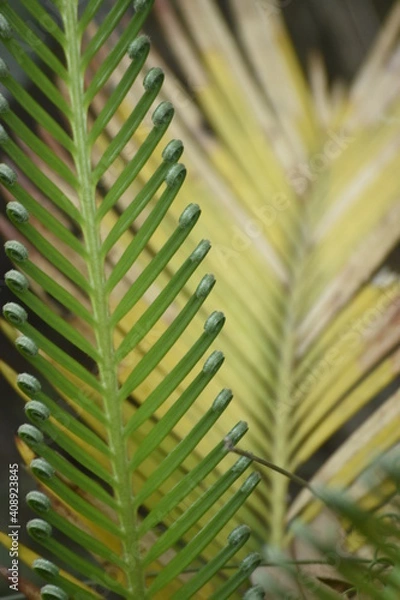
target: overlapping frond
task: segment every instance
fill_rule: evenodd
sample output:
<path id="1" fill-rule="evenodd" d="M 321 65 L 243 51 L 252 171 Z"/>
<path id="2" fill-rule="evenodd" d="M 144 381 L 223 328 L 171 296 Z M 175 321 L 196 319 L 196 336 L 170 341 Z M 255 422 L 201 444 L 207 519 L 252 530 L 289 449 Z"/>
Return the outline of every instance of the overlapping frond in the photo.
<path id="1" fill-rule="evenodd" d="M 232 381 L 252 433 L 246 438 L 251 450 L 292 472 L 297 469 L 355 414 L 377 397 L 396 378 L 398 341 L 394 328 L 398 290 L 397 274 L 384 278 L 383 263 L 398 242 L 397 209 L 398 130 L 395 95 L 375 94 L 373 102 L 364 78 L 383 77 L 387 86 L 393 76 L 383 70 L 395 52 L 397 8 L 392 15 L 365 68 L 346 94 L 339 97 L 328 90 L 322 62 L 315 58 L 310 65 L 311 88 L 307 86 L 286 33 L 279 11 L 269 3 L 231 1 L 232 27 L 214 2 L 206 1 L 197 6 L 183 2 L 158 1 L 155 6 L 157 19 L 179 66 L 181 80 L 168 76 L 164 97 L 178 99 L 183 107 L 170 127 L 174 134 L 185 139 L 190 174 L 186 184 L 192 198 L 204 197 L 205 215 L 198 227 L 221 241 L 210 258 L 215 273 L 220 275 L 219 294 L 231 297 L 232 282 L 241 281 L 226 312 L 236 324 L 235 339 L 229 339 L 229 354 L 243 356 Z M 258 496 L 250 500 L 264 516 L 266 527 L 265 538 L 281 544 L 285 527 L 287 482 L 276 474 L 265 475 L 271 486 L 258 506 Z M 381 447 L 373 436 L 368 445 L 386 450 L 398 442 L 395 434 Z M 158 64 L 162 58 L 151 51 L 149 63 Z M 354 481 L 364 467 L 352 470 Z M 370 71 L 368 64 L 379 65 Z"/>
<path id="2" fill-rule="evenodd" d="M 168 79 L 168 98 L 179 97 L 185 109 L 173 125 L 185 140 L 191 176 L 187 186 L 205 186 L 213 193 L 213 222 L 202 221 L 221 241 L 212 268 L 227 290 L 238 275 L 246 292 L 240 319 L 250 330 L 254 321 L 264 345 L 258 358 L 253 345 L 251 359 L 262 366 L 262 388 L 251 378 L 243 395 L 240 387 L 236 388 L 251 431 L 245 447 L 293 473 L 356 415 L 372 414 L 316 476 L 315 483 L 348 487 L 371 508 L 383 502 L 369 488 L 357 493 L 358 479 L 376 456 L 398 447 L 397 395 L 379 404 L 379 395 L 395 383 L 398 373 L 398 275 L 385 262 L 398 243 L 398 97 L 395 79 L 399 12 L 396 6 L 361 72 L 347 92 L 338 95 L 329 89 L 321 60 L 315 57 L 310 65 L 311 88 L 307 86 L 287 36 L 279 10 L 270 3 L 232 1 L 233 29 L 214 2 L 205 1 L 200 6 L 179 2 L 156 2 L 156 14 L 183 76 L 182 81 Z M 276 473 L 265 473 L 267 493 L 260 507 L 266 523 L 264 540 L 273 545 L 284 545 L 286 521 L 300 512 L 309 521 L 322 507 L 307 491 L 288 513 L 287 492 L 289 482 Z M 224 232 L 218 229 L 218 206 L 224 209 Z M 230 348 L 242 345 L 239 332 Z M 159 58 L 152 53 L 149 60 L 154 64 Z M 252 268 L 252 283 L 245 287 Z M 229 281 L 222 273 L 229 267 Z M 389 499 L 392 487 L 385 488 Z"/>

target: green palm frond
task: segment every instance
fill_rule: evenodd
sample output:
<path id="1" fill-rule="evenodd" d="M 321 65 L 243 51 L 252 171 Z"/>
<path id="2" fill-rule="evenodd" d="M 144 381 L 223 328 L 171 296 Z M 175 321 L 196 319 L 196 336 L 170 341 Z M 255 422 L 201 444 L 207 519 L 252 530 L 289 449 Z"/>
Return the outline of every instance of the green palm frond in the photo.
<path id="1" fill-rule="evenodd" d="M 186 177 L 186 169 L 179 161 L 184 147 L 180 141 L 161 142 L 175 113 L 171 103 L 157 100 L 165 76 L 158 67 L 140 75 L 149 51 L 148 37 L 137 36 L 151 9 L 153 2 L 137 2 L 135 13 L 95 73 L 91 75 L 91 62 L 127 13 L 129 2 L 118 2 L 87 43 L 81 41 L 87 25 L 95 17 L 101 3 L 91 1 L 79 16 L 77 1 L 54 4 L 54 16 L 48 14 L 36 3 L 23 3 L 33 19 L 40 23 L 45 14 L 64 57 L 42 45 L 31 31 L 32 49 L 52 72 L 50 78 L 42 64 L 33 62 L 20 45 L 29 30 L 11 6 L 4 5 L 0 24 L 3 42 L 34 84 L 56 108 L 48 111 L 9 74 L 6 64 L 0 64 L 3 83 L 23 111 L 37 122 L 37 130 L 28 129 L 23 119 L 2 100 L 5 127 L 2 131 L 2 144 L 9 161 L 1 166 L 0 176 L 8 197 L 7 216 L 25 241 L 6 241 L 6 252 L 17 268 L 6 273 L 5 280 L 17 299 L 3 306 L 4 319 L 20 332 L 14 343 L 36 374 L 22 373 L 16 378 L 19 389 L 30 398 L 25 409 L 31 423 L 20 426 L 21 449 L 43 491 L 29 493 L 27 501 L 39 515 L 28 523 L 28 534 L 47 550 L 52 562 L 35 559 L 32 567 L 51 583 L 42 589 L 43 597 L 97 597 L 92 584 L 123 597 L 188 597 L 199 590 L 208 598 L 211 590 L 229 588 L 229 594 L 242 585 L 261 559 L 251 553 L 242 572 L 231 581 L 220 569 L 238 553 L 250 535 L 248 527 L 236 522 L 235 514 L 261 479 L 254 473 L 242 478 L 252 460 L 231 461 L 223 437 L 228 434 L 235 444 L 247 430 L 246 423 L 224 424 L 224 436 L 210 432 L 231 401 L 233 392 L 217 383 L 199 399 L 225 361 L 221 350 L 209 351 L 225 322 L 223 313 L 202 307 L 215 282 L 213 275 L 195 272 L 211 248 L 208 240 L 186 243 L 200 215 L 199 205 L 190 203 L 177 218 L 169 217 L 169 231 L 159 230 Z M 115 114 L 121 111 L 135 78 L 144 88 L 115 136 L 100 147 Z M 106 92 L 112 75 L 125 56 L 129 64 L 98 115 L 94 116 L 97 98 Z M 131 137 L 143 128 L 146 114 L 151 123 L 141 144 L 132 152 Z M 83 557 L 60 542 L 52 530 L 61 532 L 82 547 Z M 35 313 L 51 327 L 47 336 L 29 322 L 28 311 Z M 185 585 L 184 570 L 197 565 L 197 576 Z M 187 432 L 181 440 L 173 431 L 182 420 Z M 142 168 L 153 170 L 148 182 L 140 186 Z M 56 564 L 67 565 L 74 578 L 56 568 Z M 155 252 L 153 238 L 163 241 Z M 13 374 L 3 367 L 4 374 L 12 380 Z M 122 157 L 130 157 L 121 168 Z"/>
<path id="2" fill-rule="evenodd" d="M 19 450 L 40 483 L 40 491 L 29 494 L 28 502 L 39 515 L 27 527 L 62 570 L 24 550 L 26 560 L 51 584 L 72 597 L 95 597 L 94 583 L 125 598 L 236 598 L 253 582 L 244 598 L 398 598 L 398 470 L 387 460 L 397 460 L 399 444 L 399 391 L 398 275 L 387 262 L 399 242 L 398 153 L 400 134 L 397 54 L 400 12 L 396 5 L 361 70 L 350 86 L 329 85 L 321 57 L 312 56 L 307 84 L 275 2 L 229 0 L 229 19 L 214 0 L 137 1 L 133 12 L 128 1 L 116 1 L 105 19 L 99 18 L 103 2 L 92 0 L 78 13 L 77 1 L 54 2 L 48 12 L 35 0 L 22 0 L 31 21 L 44 24 L 54 43 L 48 45 L 8 4 L 2 5 L 1 32 L 3 43 L 32 80 L 31 88 L 18 84 L 2 61 L 0 76 L 14 102 L 0 101 L 3 124 L 0 137 L 7 159 L 0 171 L 15 239 L 6 243 L 6 251 L 16 267 L 4 276 L 16 300 L 5 305 L 3 330 L 31 365 L 32 372 L 17 375 L 3 363 L 3 375 L 21 391 L 31 423 L 20 427 Z M 301 478 L 303 466 L 357 416 L 355 428 L 308 482 Z M 140 30 L 151 13 L 172 53 L 176 73 Z M 52 528 L 76 540 L 85 555 L 68 550 L 50 533 Z M 29 323 L 32 312 L 49 324 L 49 335 Z M 242 476 L 254 460 L 264 463 L 258 473 Z M 291 501 L 290 480 L 305 488 Z M 48 586 L 43 597 L 65 597 Z M 37 60 L 28 55 L 20 41 L 27 40 Z M 183 151 L 184 141 L 187 170 L 179 161 Z"/>

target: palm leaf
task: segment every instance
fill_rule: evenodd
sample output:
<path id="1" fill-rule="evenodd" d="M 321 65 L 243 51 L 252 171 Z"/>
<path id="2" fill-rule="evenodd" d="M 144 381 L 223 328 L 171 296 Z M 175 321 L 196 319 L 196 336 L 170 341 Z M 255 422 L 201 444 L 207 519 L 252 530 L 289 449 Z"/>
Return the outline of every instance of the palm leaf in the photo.
<path id="1" fill-rule="evenodd" d="M 398 276 L 385 263 L 399 241 L 397 62 L 398 7 L 395 7 L 360 73 L 349 89 L 329 88 L 322 60 L 316 55 L 310 63 L 310 87 L 303 77 L 279 11 L 268 3 L 229 1 L 233 27 L 214 2 L 155 2 L 154 14 L 178 65 L 178 78 L 143 36 L 127 47 L 142 26 L 148 10 L 143 2 L 130 24 L 125 2 L 118 2 L 103 23 L 92 21 L 101 3 L 92 0 L 81 16 L 77 31 L 84 36 L 82 55 L 68 39 L 73 39 L 52 20 L 51 32 L 65 51 L 67 63 L 63 64 L 41 43 L 33 44 L 39 56 L 57 77 L 57 91 L 18 50 L 5 23 L 6 44 L 28 66 L 44 93 L 61 108 L 65 129 L 1 69 L 4 82 L 39 125 L 34 135 L 14 113 L 3 113 L 23 144 L 23 151 L 2 132 L 5 152 L 17 166 L 25 185 L 20 187 L 9 168 L 2 169 L 5 187 L 20 204 L 9 204 L 9 216 L 31 244 L 28 259 L 19 243 L 8 243 L 8 253 L 20 261 L 36 296 L 15 271 L 7 275 L 8 284 L 33 312 L 43 315 L 55 330 L 98 366 L 99 377 L 27 323 L 15 306 L 7 306 L 6 316 L 25 336 L 19 346 L 26 353 L 26 338 L 33 339 L 42 351 L 28 360 L 81 417 L 82 423 L 66 427 L 47 421 L 40 427 L 77 461 L 90 451 L 89 471 L 113 487 L 109 418 L 125 427 L 127 461 L 136 492 L 137 532 L 147 547 L 140 564 L 151 572 L 163 568 L 149 585 L 149 596 L 166 593 L 175 598 L 233 596 L 260 559 L 252 554 L 237 573 L 215 587 L 204 587 L 232 559 L 235 535 L 225 544 L 225 529 L 240 522 L 235 515 L 248 489 L 237 484 L 239 473 L 258 454 L 272 468 L 260 471 L 264 482 L 245 500 L 244 521 L 253 529 L 252 550 L 267 546 L 266 565 L 252 577 L 261 584 L 244 596 L 248 599 L 300 593 L 299 597 L 337 598 L 339 586 L 358 588 L 360 597 L 398 597 L 398 558 L 382 540 L 382 532 L 363 527 L 386 509 L 399 512 L 392 499 L 396 490 L 397 471 L 370 479 L 371 465 L 385 452 L 396 457 L 398 447 Z M 64 466 L 66 482 L 48 485 L 72 518 L 84 510 L 85 527 L 90 527 L 90 510 L 114 536 L 113 522 L 103 521 L 94 499 L 95 484 Z M 362 423 L 321 467 L 292 504 L 288 499 L 290 479 L 357 414 Z M 221 313 L 213 313 L 202 334 L 202 325 L 210 312 L 206 297 L 215 280 L 198 265 L 214 239 L 214 251 L 206 258 L 218 281 L 212 298 L 224 308 L 228 324 L 221 331 Z M 119 400 L 127 399 L 117 416 L 101 389 L 107 373 L 104 358 L 112 347 L 114 384 Z M 170 136 L 185 141 L 185 163 L 189 166 L 184 193 L 175 198 L 186 172 L 176 164 L 182 151 L 180 142 L 170 142 L 161 157 L 157 146 L 167 127 Z M 228 356 L 228 368 L 220 370 L 221 354 L 214 353 L 194 380 L 189 375 L 218 333 L 219 347 Z M 239 415 L 250 425 L 245 444 L 250 452 L 235 449 L 236 439 L 222 442 Z M 50 465 L 59 460 L 30 429 L 20 430 Z M 301 561 L 327 562 L 343 550 L 345 559 L 334 562 L 334 568 L 298 571 Z M 48 392 L 30 380 L 36 397 L 56 417 L 57 408 Z M 342 535 L 339 552 L 337 540 L 320 539 L 315 532 L 332 524 Z M 22 38 L 27 27 L 8 6 L 3 14 Z M 208 395 L 216 397 L 224 389 L 209 411 L 194 400 L 207 384 Z M 219 465 L 229 449 L 246 455 L 236 467 Z M 59 317 L 59 306 L 48 302 L 43 290 L 69 311 L 67 324 Z M 80 59 L 87 86 L 71 81 Z M 345 504 L 339 495 L 320 493 L 321 485 L 349 493 Z M 103 286 L 110 322 L 105 327 L 104 303 L 93 291 Z M 101 580 L 123 596 L 124 574 L 115 583 Z M 117 496 L 101 492 L 106 505 L 114 511 Z M 374 578 L 379 560 L 395 566 Z M 157 96 L 164 101 L 151 120 L 149 109 Z M 120 568 L 121 550 L 114 538 L 114 566 Z M 182 585 L 182 571 L 203 567 Z M 37 3 L 25 3 L 35 17 L 43 13 Z M 84 547 L 101 557 L 101 547 L 88 549 L 89 539 L 80 540 Z M 76 498 L 67 485 L 80 485 L 82 497 Z M 166 567 L 163 557 L 171 547 L 175 553 Z M 287 552 L 293 552 L 299 565 L 289 564 Z M 77 133 L 91 126 L 84 143 Z M 307 530 L 293 524 L 300 520 L 309 524 Z M 43 481 L 41 462 L 34 473 Z M 171 100 L 178 107 L 172 122 Z M 232 387 L 237 401 L 228 405 Z M 202 205 L 202 217 L 190 232 Z M 185 210 L 185 196 L 195 203 Z M 204 278 L 199 288 L 194 270 Z M 21 204 L 31 213 L 28 223 Z"/>
<path id="2" fill-rule="evenodd" d="M 3 61 L 1 66 L 4 85 L 25 113 L 24 119 L 10 109 L 4 99 L 3 149 L 8 158 L 0 173 L 8 201 L 7 214 L 24 243 L 17 239 L 6 242 L 6 252 L 17 267 L 4 276 L 17 301 L 3 305 L 4 319 L 20 332 L 18 338 L 4 322 L 3 327 L 33 371 L 16 376 L 3 364 L 3 375 L 26 396 L 26 413 L 32 423 L 20 426 L 20 450 L 42 490 L 28 495 L 28 503 L 39 515 L 28 523 L 28 534 L 42 545 L 52 561 L 37 559 L 30 565 L 50 583 L 42 589 L 43 597 L 96 597 L 95 584 L 122 597 L 170 597 L 175 591 L 182 599 L 196 590 L 203 597 L 228 585 L 230 593 L 242 585 L 260 561 L 259 555 L 250 555 L 240 575 L 230 582 L 220 569 L 238 552 L 249 537 L 248 527 L 236 523 L 236 513 L 261 479 L 255 473 L 243 479 L 251 460 L 230 461 L 223 437 L 227 434 L 237 442 L 247 430 L 246 423 L 226 423 L 215 431 L 214 425 L 232 399 L 231 391 L 213 380 L 225 358 L 220 350 L 208 351 L 226 320 L 222 313 L 201 308 L 215 283 L 213 275 L 194 273 L 211 248 L 208 240 L 187 244 L 187 239 L 201 212 L 194 202 L 169 219 L 168 227 L 159 231 L 186 176 L 186 168 L 178 162 L 184 148 L 179 140 L 170 141 L 159 156 L 158 148 L 175 112 L 170 103 L 157 101 L 164 77 L 161 69 L 151 68 L 143 78 L 140 72 L 150 49 L 147 37 L 137 36 L 151 9 L 152 2 L 136 2 L 136 11 L 95 73 L 92 64 L 127 13 L 129 3 L 120 0 L 84 46 L 80 40 L 102 5 L 92 0 L 80 15 L 77 2 L 58 3 L 50 16 L 38 3 L 23 3 L 33 20 L 50 24 L 63 58 L 40 43 L 11 6 L 4 6 L 0 22 L 3 43 L 32 81 L 58 110 L 43 108 L 37 98 L 14 80 Z M 101 145 L 136 79 L 145 87 L 115 136 Z M 125 56 L 129 64 L 99 114 L 95 115 L 98 98 L 104 96 Z M 22 49 L 21 41 L 28 33 L 33 52 L 47 65 L 52 77 Z M 50 326 L 47 335 L 29 323 L 28 310 L 36 314 Z M 131 137 L 145 130 L 144 118 L 151 113 L 150 126 L 133 153 Z M 53 530 L 75 541 L 84 555 L 60 542 Z M 184 571 L 195 564 L 198 572 L 186 591 Z M 142 171 L 146 166 L 153 174 L 143 186 Z M 27 117 L 36 120 L 36 131 L 25 126 Z M 202 409 L 198 407 L 199 395 L 208 387 Z M 162 242 L 154 253 L 154 237 Z M 186 436 L 179 437 L 179 428 L 186 427 Z M 65 574 L 55 564 L 68 565 Z"/>

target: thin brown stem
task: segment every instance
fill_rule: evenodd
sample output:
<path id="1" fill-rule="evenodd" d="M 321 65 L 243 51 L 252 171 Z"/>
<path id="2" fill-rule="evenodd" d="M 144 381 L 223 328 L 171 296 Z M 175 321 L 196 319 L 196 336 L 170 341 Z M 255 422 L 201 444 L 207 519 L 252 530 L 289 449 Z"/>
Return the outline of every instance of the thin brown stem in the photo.
<path id="1" fill-rule="evenodd" d="M 304 479 L 286 470 L 267 460 L 257 456 L 251 452 L 245 451 L 233 445 L 233 444 L 228 437 L 224 440 L 225 442 L 225 446 L 229 451 L 238 455 L 246 457 L 262 465 L 283 475 L 295 483 L 302 487 L 306 488 L 315 496 L 322 501 L 323 499 L 315 489 Z"/>

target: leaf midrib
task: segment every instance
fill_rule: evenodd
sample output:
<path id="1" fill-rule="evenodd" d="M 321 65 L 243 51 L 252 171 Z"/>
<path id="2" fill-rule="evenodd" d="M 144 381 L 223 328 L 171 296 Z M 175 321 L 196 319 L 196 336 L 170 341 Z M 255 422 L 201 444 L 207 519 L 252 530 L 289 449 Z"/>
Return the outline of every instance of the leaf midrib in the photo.
<path id="1" fill-rule="evenodd" d="M 298 311 L 299 296 L 301 291 L 301 279 L 308 246 L 307 238 L 304 234 L 304 217 L 307 221 L 307 216 L 304 211 L 299 211 L 297 225 L 297 230 L 292 248 L 293 260 L 286 292 L 288 299 L 282 321 L 282 330 L 276 383 L 275 402 L 275 422 L 272 428 L 273 440 L 271 452 L 271 462 L 288 472 L 292 472 L 291 449 L 291 443 L 293 414 L 296 408 L 293 402 L 292 393 L 294 378 L 294 364 L 296 353 L 296 323 Z M 278 548 L 284 545 L 287 508 L 287 495 L 289 479 L 276 472 L 271 472 L 270 478 L 271 484 L 271 509 L 269 543 Z"/>
<path id="2" fill-rule="evenodd" d="M 82 67 L 81 48 L 81 37 L 78 18 L 78 4 L 76 0 L 64 0 L 61 9 L 65 31 L 65 52 L 69 76 L 69 85 L 71 108 L 71 126 L 74 143 L 73 155 L 77 174 L 78 190 L 82 217 L 82 231 L 86 249 L 90 296 L 94 320 L 93 328 L 95 333 L 99 357 L 98 362 L 99 380 L 101 384 L 104 410 L 113 471 L 114 491 L 117 504 L 123 554 L 126 570 L 127 598 L 144 598 L 144 580 L 141 567 L 136 517 L 133 505 L 133 498 L 126 446 L 123 433 L 122 405 L 118 400 L 118 386 L 117 367 L 113 343 L 113 330 L 110 319 L 109 305 L 101 246 L 100 230 L 96 220 L 96 207 L 95 186 L 91 163 L 91 149 L 88 143 L 87 126 L 87 112 L 84 99 L 84 71 Z"/>

